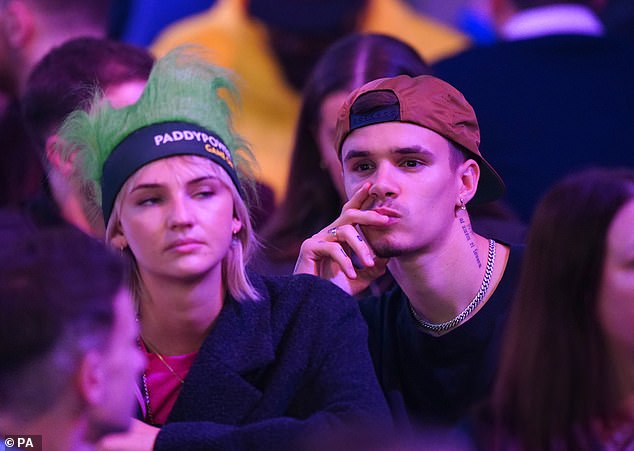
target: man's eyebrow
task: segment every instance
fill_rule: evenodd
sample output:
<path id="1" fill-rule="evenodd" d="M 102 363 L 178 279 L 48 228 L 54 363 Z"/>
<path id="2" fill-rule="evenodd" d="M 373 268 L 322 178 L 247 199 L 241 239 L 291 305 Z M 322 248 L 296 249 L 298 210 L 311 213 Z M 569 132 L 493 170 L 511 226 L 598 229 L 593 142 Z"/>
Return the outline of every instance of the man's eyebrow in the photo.
<path id="1" fill-rule="evenodd" d="M 434 153 L 427 149 L 417 145 L 413 146 L 403 147 L 397 147 L 391 150 L 390 149 L 390 153 L 401 155 L 413 155 L 413 154 L 429 158 L 434 158 Z M 355 158 L 362 158 L 370 156 L 372 152 L 361 150 L 350 150 L 345 156 L 343 160 L 345 162 Z"/>
<path id="2" fill-rule="evenodd" d="M 392 153 L 403 155 L 409 155 L 413 154 L 423 156 L 429 158 L 434 157 L 434 153 L 427 149 L 423 147 L 419 146 L 411 146 L 407 147 L 397 148 L 393 150 L 392 149 Z"/>
<path id="3" fill-rule="evenodd" d="M 370 153 L 369 151 L 354 150 L 350 150 L 346 155 L 344 159 L 342 160 L 345 162 L 355 158 L 367 157 Z"/>

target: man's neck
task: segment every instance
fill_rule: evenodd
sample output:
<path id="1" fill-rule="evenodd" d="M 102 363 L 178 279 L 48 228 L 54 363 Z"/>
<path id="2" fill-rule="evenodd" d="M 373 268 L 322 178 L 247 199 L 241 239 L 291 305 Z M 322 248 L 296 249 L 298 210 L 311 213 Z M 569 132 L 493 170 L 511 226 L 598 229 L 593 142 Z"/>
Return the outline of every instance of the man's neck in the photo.
<path id="1" fill-rule="evenodd" d="M 487 263 L 489 240 L 472 232 L 469 225 L 465 222 L 465 228 L 460 227 L 440 245 L 420 252 L 416 255 L 392 258 L 389 263 L 390 271 L 419 316 L 429 322 L 436 324 L 452 320 L 466 308 L 474 298 L 482 285 Z M 485 296 L 485 300 L 490 296 L 503 274 L 509 250 L 499 245 L 495 247 L 498 252 L 489 289 Z"/>

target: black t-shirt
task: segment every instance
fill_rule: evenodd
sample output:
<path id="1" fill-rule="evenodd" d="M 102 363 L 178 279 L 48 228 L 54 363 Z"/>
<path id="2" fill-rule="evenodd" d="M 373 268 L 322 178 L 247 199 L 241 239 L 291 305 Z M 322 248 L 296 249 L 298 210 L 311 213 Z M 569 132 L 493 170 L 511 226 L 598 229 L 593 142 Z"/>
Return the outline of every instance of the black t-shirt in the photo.
<path id="1" fill-rule="evenodd" d="M 470 409 L 489 394 L 495 375 L 503 330 L 518 280 L 523 247 L 512 247 L 503 277 L 493 294 L 482 308 L 464 324 L 439 337 L 430 335 L 418 329 L 409 309 L 407 298 L 398 285 L 380 297 L 370 298 L 360 302 L 361 309 L 369 327 L 369 345 L 378 378 L 397 424 L 410 424 L 415 427 L 424 424 L 454 424 L 469 413 Z"/>

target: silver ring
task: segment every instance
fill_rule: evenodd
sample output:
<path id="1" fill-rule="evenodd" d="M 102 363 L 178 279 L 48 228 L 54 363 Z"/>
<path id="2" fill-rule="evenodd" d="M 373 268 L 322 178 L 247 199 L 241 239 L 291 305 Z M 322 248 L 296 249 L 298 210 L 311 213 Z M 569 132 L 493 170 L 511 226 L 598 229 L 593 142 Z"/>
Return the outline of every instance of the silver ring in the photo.
<path id="1" fill-rule="evenodd" d="M 337 239 L 337 227 L 331 227 L 333 228 L 328 229 L 328 234 L 332 236 L 336 241 Z"/>

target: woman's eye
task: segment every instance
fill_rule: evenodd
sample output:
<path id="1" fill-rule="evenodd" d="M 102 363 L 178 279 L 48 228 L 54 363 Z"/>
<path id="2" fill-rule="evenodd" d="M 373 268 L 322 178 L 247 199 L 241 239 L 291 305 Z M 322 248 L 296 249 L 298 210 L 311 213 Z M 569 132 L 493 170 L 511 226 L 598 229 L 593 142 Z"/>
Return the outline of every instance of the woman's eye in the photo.
<path id="1" fill-rule="evenodd" d="M 155 205 L 159 203 L 160 203 L 161 199 L 159 197 L 155 196 L 156 197 L 148 197 L 140 199 L 137 203 L 137 205 L 142 206 L 146 206 Z"/>
<path id="2" fill-rule="evenodd" d="M 216 193 L 212 190 L 202 190 L 194 193 L 194 197 L 197 198 L 207 198 L 212 196 Z"/>

